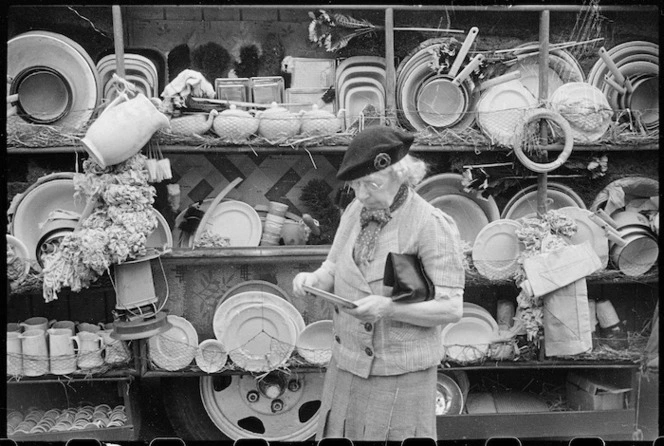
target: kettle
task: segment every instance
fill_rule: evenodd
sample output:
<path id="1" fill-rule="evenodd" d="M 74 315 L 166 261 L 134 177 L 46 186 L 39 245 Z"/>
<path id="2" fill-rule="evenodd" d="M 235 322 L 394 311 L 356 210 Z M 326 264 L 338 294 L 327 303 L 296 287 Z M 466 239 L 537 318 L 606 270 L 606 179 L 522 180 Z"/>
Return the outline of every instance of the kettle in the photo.
<path id="1" fill-rule="evenodd" d="M 259 127 L 259 120 L 249 112 L 237 109 L 236 105 L 232 104 L 229 109 L 224 110 L 215 117 L 213 124 L 213 130 L 221 138 L 232 141 L 243 141 L 247 139 L 252 135 L 256 133 Z"/>
<path id="2" fill-rule="evenodd" d="M 283 107 L 279 107 L 276 102 L 272 102 L 270 107 L 263 111 L 256 112 L 259 120 L 258 134 L 268 140 L 283 140 L 294 136 L 299 133 L 301 125 L 301 113 L 292 113 Z"/>
<path id="3" fill-rule="evenodd" d="M 341 117 L 342 113 L 345 113 L 345 109 L 340 109 L 336 116 L 332 113 L 326 110 L 319 109 L 317 105 L 313 104 L 312 110 L 302 112 L 302 118 L 301 133 L 305 136 L 311 136 L 330 135 L 339 132 L 341 129 Z"/>

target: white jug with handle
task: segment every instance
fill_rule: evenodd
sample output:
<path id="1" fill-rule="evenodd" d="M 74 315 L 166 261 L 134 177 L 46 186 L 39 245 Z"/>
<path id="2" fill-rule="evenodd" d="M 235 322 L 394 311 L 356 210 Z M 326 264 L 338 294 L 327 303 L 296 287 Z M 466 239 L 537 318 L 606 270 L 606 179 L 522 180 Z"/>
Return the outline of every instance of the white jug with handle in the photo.
<path id="1" fill-rule="evenodd" d="M 90 369 L 104 365 L 104 360 L 102 356 L 104 345 L 104 339 L 97 333 L 83 331 L 74 336 L 71 337 L 75 344 L 76 348 L 77 363 L 79 368 L 84 369 Z"/>
<path id="2" fill-rule="evenodd" d="M 104 340 L 105 348 L 104 362 L 111 365 L 124 363 L 128 361 L 130 357 L 129 349 L 125 342 L 117 339 L 112 338 L 111 334 L 113 333 L 113 329 L 106 330 L 106 329 L 99 332 L 103 339 Z"/>
<path id="3" fill-rule="evenodd" d="M 52 321 L 49 321 L 46 317 L 36 316 L 26 319 L 18 325 L 23 326 L 25 331 L 29 330 L 38 329 L 44 331 L 48 329 Z"/>
<path id="4" fill-rule="evenodd" d="M 7 344 L 7 375 L 16 376 L 22 375 L 23 371 L 22 345 L 19 332 L 15 331 L 9 331 L 8 329 L 6 342 Z"/>
<path id="5" fill-rule="evenodd" d="M 49 328 L 48 334 L 50 361 L 50 370 L 52 374 L 61 375 L 72 373 L 77 370 L 77 362 L 71 330 L 68 328 Z"/>
<path id="6" fill-rule="evenodd" d="M 92 124 L 81 141 L 89 155 L 103 168 L 123 162 L 139 152 L 147 143 L 156 131 L 169 126 L 169 120 L 167 116 L 160 112 L 146 96 L 140 93 L 130 100 L 125 92 L 119 94 L 106 108 Z"/>
<path id="7" fill-rule="evenodd" d="M 40 329 L 29 329 L 19 335 L 21 341 L 21 345 L 23 357 L 23 374 L 26 376 L 40 376 L 49 372 L 49 357 L 46 336 L 46 332 Z"/>

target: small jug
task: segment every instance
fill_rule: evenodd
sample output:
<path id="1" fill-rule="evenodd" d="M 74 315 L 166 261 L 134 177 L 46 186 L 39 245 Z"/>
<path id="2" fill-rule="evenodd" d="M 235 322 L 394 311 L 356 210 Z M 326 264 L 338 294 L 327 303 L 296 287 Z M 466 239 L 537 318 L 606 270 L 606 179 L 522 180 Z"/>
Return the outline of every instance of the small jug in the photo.
<path id="1" fill-rule="evenodd" d="M 98 324 L 94 324 L 85 322 L 81 323 L 77 323 L 77 330 L 79 333 L 82 332 L 97 333 L 102 329 Z"/>
<path id="2" fill-rule="evenodd" d="M 19 334 L 23 357 L 23 374 L 26 376 L 40 376 L 49 372 L 49 356 L 45 330 L 35 329 L 31 329 Z"/>
<path id="3" fill-rule="evenodd" d="M 97 333 L 83 331 L 70 338 L 74 341 L 76 348 L 77 362 L 79 369 L 90 369 L 104 365 L 104 360 L 102 356 L 104 345 L 104 339 Z"/>
<path id="4" fill-rule="evenodd" d="M 7 332 L 14 332 L 19 333 L 23 331 L 23 327 L 20 324 L 11 322 L 13 323 L 7 323 Z"/>
<path id="5" fill-rule="evenodd" d="M 61 375 L 72 373 L 76 371 L 77 363 L 72 333 L 69 328 L 51 328 L 47 331 L 48 335 L 50 359 L 50 370 L 52 374 Z"/>
<path id="6" fill-rule="evenodd" d="M 15 331 L 7 331 L 7 375 L 16 376 L 22 376 L 23 370 L 22 343 L 20 337 L 20 333 Z"/>
<path id="7" fill-rule="evenodd" d="M 124 91 L 116 97 L 90 126 L 81 141 L 91 158 L 103 168 L 123 162 L 138 153 L 147 143 L 155 132 L 162 128 L 169 127 L 169 120 L 167 116 L 159 111 L 151 101 L 144 95 L 139 93 L 131 100 Z"/>
<path id="8" fill-rule="evenodd" d="M 59 321 L 53 321 L 50 326 L 51 328 L 62 329 L 66 329 L 70 331 L 70 336 L 72 336 L 76 334 L 76 323 L 72 321 L 66 320 L 61 320 Z"/>
<path id="9" fill-rule="evenodd" d="M 126 363 L 130 357 L 129 349 L 125 342 L 111 337 L 113 330 L 110 330 L 103 330 L 99 332 L 103 339 L 105 344 L 104 362 L 109 365 Z"/>

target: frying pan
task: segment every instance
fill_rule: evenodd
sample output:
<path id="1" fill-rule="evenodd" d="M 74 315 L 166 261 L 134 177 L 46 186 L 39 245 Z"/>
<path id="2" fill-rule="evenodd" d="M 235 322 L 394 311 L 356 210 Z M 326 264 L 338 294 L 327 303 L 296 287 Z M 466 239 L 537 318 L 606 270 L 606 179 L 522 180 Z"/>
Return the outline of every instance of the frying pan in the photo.
<path id="1" fill-rule="evenodd" d="M 469 95 L 461 85 L 470 72 L 465 70 L 466 76 L 460 76 L 460 83 L 455 79 L 462 64 L 479 31 L 477 27 L 473 27 L 469 32 L 452 64 L 447 74 L 439 74 L 420 86 L 416 101 L 418 113 L 424 122 L 429 125 L 442 128 L 451 127 L 459 121 L 467 109 Z M 444 104 L 444 108 L 440 107 Z"/>

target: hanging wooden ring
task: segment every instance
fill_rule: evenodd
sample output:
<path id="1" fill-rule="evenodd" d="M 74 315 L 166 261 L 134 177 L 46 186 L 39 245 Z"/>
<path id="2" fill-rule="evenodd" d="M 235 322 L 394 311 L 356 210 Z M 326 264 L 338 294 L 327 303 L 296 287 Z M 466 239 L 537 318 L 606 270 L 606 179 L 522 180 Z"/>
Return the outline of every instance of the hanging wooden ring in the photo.
<path id="1" fill-rule="evenodd" d="M 521 133 L 517 139 L 518 143 L 514 147 L 515 154 L 521 163 L 530 170 L 537 173 L 546 173 L 556 169 L 564 164 L 573 150 L 573 136 L 570 125 L 559 113 L 546 109 L 536 109 L 528 114 L 521 128 Z M 537 163 L 531 160 L 523 151 L 522 145 L 524 137 L 525 129 L 531 122 L 540 119 L 547 119 L 552 121 L 558 125 L 562 130 L 565 138 L 564 148 L 556 160 L 548 163 Z"/>

